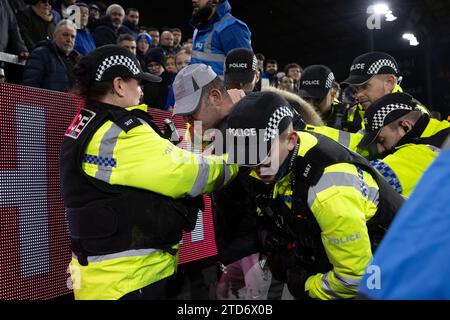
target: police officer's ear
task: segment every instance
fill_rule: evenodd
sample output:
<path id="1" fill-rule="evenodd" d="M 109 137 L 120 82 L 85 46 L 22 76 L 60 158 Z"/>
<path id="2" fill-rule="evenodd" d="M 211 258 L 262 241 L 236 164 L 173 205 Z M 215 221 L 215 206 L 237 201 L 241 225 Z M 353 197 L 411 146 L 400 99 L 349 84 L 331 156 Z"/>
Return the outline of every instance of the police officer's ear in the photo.
<path id="1" fill-rule="evenodd" d="M 115 77 L 113 80 L 112 88 L 112 92 L 113 94 L 117 94 L 120 97 L 124 97 L 125 95 L 124 79 L 121 77 Z"/>
<path id="2" fill-rule="evenodd" d="M 407 119 L 406 119 L 399 121 L 399 125 L 405 133 L 406 134 L 410 131 L 411 131 L 413 127 L 413 123 Z"/>

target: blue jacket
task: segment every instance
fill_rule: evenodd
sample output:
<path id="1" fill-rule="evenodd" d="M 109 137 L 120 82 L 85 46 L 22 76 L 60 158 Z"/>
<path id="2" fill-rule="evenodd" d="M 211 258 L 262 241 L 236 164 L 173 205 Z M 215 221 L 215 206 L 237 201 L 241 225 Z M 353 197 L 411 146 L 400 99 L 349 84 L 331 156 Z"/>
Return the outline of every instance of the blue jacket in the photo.
<path id="1" fill-rule="evenodd" d="M 75 50 L 67 57 L 61 52 L 51 40 L 45 40 L 38 43 L 35 49 L 31 53 L 25 66 L 22 85 L 63 92 L 67 92 L 73 83 L 73 75 L 66 65 L 74 65 L 79 55 Z"/>
<path id="2" fill-rule="evenodd" d="M 84 28 L 86 29 L 79 29 L 78 28 L 75 42 L 74 49 L 84 56 L 95 49 L 96 45 L 93 37 L 91 33 L 88 28 Z"/>
<path id="3" fill-rule="evenodd" d="M 367 274 L 363 277 L 360 287 L 360 295 L 365 298 L 380 299 L 450 299 L 450 207 L 448 201 L 450 193 L 450 150 L 444 150 L 436 159 L 425 173 L 408 200 L 399 212 L 374 256 L 371 266 L 367 270 Z"/>
<path id="4" fill-rule="evenodd" d="M 247 48 L 251 49 L 251 33 L 246 24 L 231 15 L 231 7 L 228 0 L 224 0 L 217 8 L 216 15 L 208 25 L 200 29 L 195 29 L 193 39 L 193 49 L 192 53 L 191 64 L 198 63 L 203 63 L 210 66 L 219 76 L 223 76 L 224 72 L 224 65 L 226 54 L 231 50 L 235 48 Z"/>

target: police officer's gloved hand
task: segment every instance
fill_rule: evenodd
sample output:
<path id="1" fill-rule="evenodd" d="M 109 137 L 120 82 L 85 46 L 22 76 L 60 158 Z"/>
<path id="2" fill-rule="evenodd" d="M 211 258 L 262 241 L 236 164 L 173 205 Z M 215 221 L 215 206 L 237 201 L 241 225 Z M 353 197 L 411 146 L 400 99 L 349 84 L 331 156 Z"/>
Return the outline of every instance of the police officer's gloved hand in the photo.
<path id="1" fill-rule="evenodd" d="M 258 235 L 260 244 L 263 252 L 275 252 L 287 248 L 288 242 L 288 240 L 279 233 L 275 232 L 271 229 L 267 228 L 260 228 L 258 231 Z"/>
<path id="2" fill-rule="evenodd" d="M 291 268 L 286 271 L 286 282 L 289 290 L 292 295 L 297 299 L 305 299 L 309 298 L 308 294 L 305 290 L 305 285 L 308 278 L 311 274 L 303 268 L 299 266 Z"/>

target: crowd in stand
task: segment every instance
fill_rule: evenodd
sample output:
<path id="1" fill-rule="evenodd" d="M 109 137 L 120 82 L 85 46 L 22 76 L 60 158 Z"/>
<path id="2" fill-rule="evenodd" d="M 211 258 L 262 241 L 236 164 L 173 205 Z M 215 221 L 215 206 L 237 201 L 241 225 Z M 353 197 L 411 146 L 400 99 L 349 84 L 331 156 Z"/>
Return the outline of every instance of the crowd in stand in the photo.
<path id="1" fill-rule="evenodd" d="M 103 13 L 99 5 L 71 0 L 54 1 L 50 0 L 0 0 L 1 33 L 0 52 L 7 52 L 18 55 L 22 59 L 27 59 L 23 76 L 23 85 L 64 92 L 69 91 L 73 84 L 74 78 L 72 70 L 79 59 L 98 47 L 109 44 L 117 44 L 127 48 L 138 57 L 143 70 L 162 77 L 163 81 L 157 84 L 153 83 L 144 88 L 144 102 L 152 107 L 166 110 L 172 108 L 174 103 L 173 92 L 170 87 L 178 71 L 189 63 L 192 50 L 192 40 L 191 35 L 186 36 L 186 41 L 182 42 L 182 32 L 180 28 L 160 28 L 144 26 L 140 21 L 139 8 L 124 8 L 116 4 L 110 5 Z M 267 86 L 275 86 L 287 91 L 297 93 L 299 89 L 299 81 L 302 69 L 297 63 L 289 63 L 282 72 L 278 70 L 277 60 L 265 60 L 264 54 L 258 53 L 258 80 L 255 91 Z M 64 20 L 74 13 L 68 10 L 73 4 L 79 8 L 80 18 L 76 24 Z"/>

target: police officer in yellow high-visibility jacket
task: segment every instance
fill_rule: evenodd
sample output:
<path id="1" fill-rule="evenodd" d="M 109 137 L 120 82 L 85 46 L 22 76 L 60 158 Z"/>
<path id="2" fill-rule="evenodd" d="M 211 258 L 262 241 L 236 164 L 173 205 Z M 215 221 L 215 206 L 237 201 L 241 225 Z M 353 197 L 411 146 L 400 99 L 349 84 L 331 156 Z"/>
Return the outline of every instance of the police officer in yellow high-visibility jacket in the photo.
<path id="1" fill-rule="evenodd" d="M 282 261 L 281 268 L 277 267 L 279 278 L 286 281 L 290 291 L 296 298 L 307 297 L 322 299 L 332 299 L 351 298 L 356 294 L 360 279 L 372 256 L 372 249 L 383 235 L 379 225 L 386 229 L 403 200 L 370 165 L 364 158 L 326 137 L 305 132 L 295 132 L 292 125 L 293 114 L 286 100 L 271 93 L 256 93 L 247 96 L 237 103 L 229 115 L 227 134 L 227 142 L 232 141 L 229 151 L 229 160 L 244 165 L 251 166 L 262 181 L 275 184 L 265 212 L 276 220 L 273 226 L 280 228 L 280 232 L 294 240 L 293 252 L 280 247 L 272 254 L 283 256 L 272 261 Z M 263 236 L 262 243 L 281 243 L 281 241 L 272 241 L 273 236 Z M 287 274 L 284 280 L 282 273 Z"/>
<path id="2" fill-rule="evenodd" d="M 395 190 L 408 198 L 422 175 L 438 154 L 443 143 L 450 132 L 450 124 L 447 120 L 440 121 L 430 118 L 428 113 L 422 113 L 423 107 L 411 96 L 404 93 L 393 93 L 385 96 L 373 103 L 365 116 L 366 132 L 358 147 L 363 148 L 371 145 L 376 147 L 378 154 L 378 159 L 372 161 L 372 165 L 377 169 Z"/>
<path id="3" fill-rule="evenodd" d="M 140 81 L 157 81 L 161 79 L 142 72 L 138 60 L 127 50 L 114 45 L 108 45 L 97 49 L 81 60 L 76 70 L 79 92 L 87 101 L 86 106 L 80 110 L 67 130 L 61 152 L 60 164 L 62 193 L 65 205 L 72 244 L 73 257 L 70 266 L 75 299 L 165 299 L 167 280 L 176 270 L 178 259 L 178 248 L 183 230 L 194 229 L 198 211 L 202 206 L 202 198 L 189 198 L 213 191 L 231 179 L 237 173 L 237 167 L 228 167 L 220 157 L 203 157 L 178 148 L 160 136 L 159 130 L 148 114 L 146 105 L 138 105 L 142 94 Z"/>

